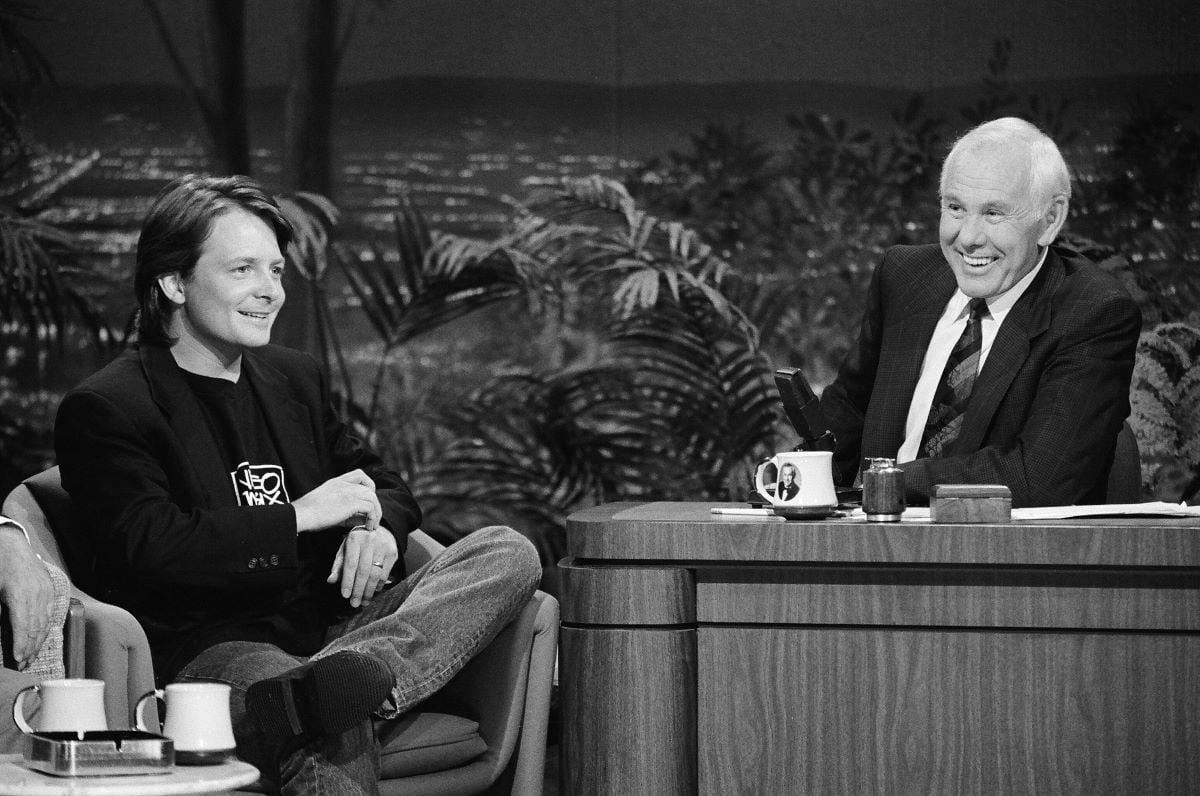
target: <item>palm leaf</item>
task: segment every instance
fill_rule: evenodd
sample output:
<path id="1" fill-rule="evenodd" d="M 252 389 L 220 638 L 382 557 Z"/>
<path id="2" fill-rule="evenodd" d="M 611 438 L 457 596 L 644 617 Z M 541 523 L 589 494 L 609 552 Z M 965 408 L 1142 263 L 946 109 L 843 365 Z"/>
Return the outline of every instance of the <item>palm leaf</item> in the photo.
<path id="1" fill-rule="evenodd" d="M 561 533 L 566 514 L 588 502 L 637 497 L 689 497 L 726 491 L 725 470 L 770 443 L 779 408 L 762 361 L 737 335 L 716 340 L 711 307 L 698 299 L 689 304 L 698 317 L 673 304 L 620 322 L 613 327 L 607 358 L 598 365 L 546 374 L 507 375 L 493 380 L 462 405 L 446 410 L 441 423 L 455 440 L 417 477 L 423 500 L 432 501 L 433 513 L 455 514 L 455 505 L 506 507 L 519 516 L 535 519 L 548 532 Z M 681 460 L 701 466 L 680 468 Z"/>
<path id="2" fill-rule="evenodd" d="M 306 280 L 315 284 L 323 278 L 328 265 L 328 254 L 334 233 L 340 222 L 340 213 L 336 206 L 327 198 L 311 192 L 299 192 L 290 195 L 279 197 L 278 202 L 284 215 L 292 224 L 294 235 L 289 251 L 289 263 L 299 270 Z"/>
<path id="3" fill-rule="evenodd" d="M 545 562 L 561 554 L 566 515 L 590 503 L 618 499 L 725 496 L 748 458 L 771 447 L 779 411 L 750 319 L 722 292 L 729 267 L 688 228 L 638 211 L 620 183 L 595 178 L 572 182 L 518 214 L 511 228 L 491 242 L 426 232 L 414 207 L 403 208 L 397 219 L 398 258 L 373 251 L 369 258 L 338 260 L 387 348 L 408 344 L 428 328 L 467 315 L 497 300 L 553 294 L 585 305 L 594 295 L 588 287 L 608 286 L 614 307 L 600 330 L 606 340 L 596 361 L 542 372 L 521 371 L 495 376 L 462 401 L 441 408 L 432 418 L 422 415 L 424 455 L 410 456 L 414 491 L 421 496 L 427 529 L 448 541 L 492 520 L 518 525 L 537 543 Z"/>
<path id="4" fill-rule="evenodd" d="M 97 304 L 76 286 L 85 286 L 91 275 L 75 266 L 73 238 L 65 232 L 35 219 L 15 216 L 0 208 L 0 322 L 15 324 L 22 332 L 31 348 L 41 350 L 61 342 L 68 329 L 77 323 L 86 331 L 96 345 L 105 348 L 115 340 L 115 336 Z"/>
<path id="5" fill-rule="evenodd" d="M 634 201 L 622 184 L 617 181 L 594 175 L 581 178 L 564 178 L 558 189 L 541 196 L 534 196 L 528 205 L 531 212 L 549 216 L 559 223 L 587 225 L 604 225 L 627 222 L 636 211 Z"/>
<path id="6" fill-rule="evenodd" d="M 430 233 L 418 209 L 406 199 L 394 219 L 395 243 L 398 257 L 393 258 L 377 247 L 369 248 L 370 257 L 357 257 L 344 247 L 339 248 L 336 260 L 376 332 L 389 349 L 482 308 L 518 295 L 531 275 L 528 257 L 504 243 L 487 243 L 460 236 Z"/>

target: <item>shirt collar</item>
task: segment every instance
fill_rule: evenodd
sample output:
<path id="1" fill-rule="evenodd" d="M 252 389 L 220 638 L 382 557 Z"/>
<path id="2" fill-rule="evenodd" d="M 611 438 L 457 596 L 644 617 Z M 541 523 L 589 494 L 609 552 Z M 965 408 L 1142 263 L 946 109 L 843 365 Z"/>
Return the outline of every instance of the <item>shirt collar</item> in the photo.
<path id="1" fill-rule="evenodd" d="M 1040 258 L 1032 270 L 1003 294 L 986 299 L 989 313 L 993 317 L 1002 316 L 1007 313 L 1028 288 L 1039 272 L 1047 256 L 1049 247 L 1042 247 Z M 958 319 L 965 316 L 970 300 L 960 289 L 956 288 L 954 293 L 948 303 L 947 309 L 952 313 L 954 318 Z"/>

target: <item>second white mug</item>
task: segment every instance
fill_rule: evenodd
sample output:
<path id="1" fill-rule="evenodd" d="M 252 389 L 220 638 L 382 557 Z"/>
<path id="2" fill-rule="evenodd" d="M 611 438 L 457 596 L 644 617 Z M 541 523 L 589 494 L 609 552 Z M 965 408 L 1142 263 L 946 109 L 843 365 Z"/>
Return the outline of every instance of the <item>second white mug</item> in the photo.
<path id="1" fill-rule="evenodd" d="M 230 686 L 224 683 L 206 682 L 169 683 L 165 689 L 157 689 L 142 696 L 138 701 L 135 711 L 138 730 L 157 732 L 145 714 L 147 706 L 154 700 L 163 700 L 165 704 L 165 720 L 162 733 L 173 740 L 176 762 L 187 765 L 201 765 L 221 763 L 233 756 L 236 746 L 232 729 L 230 709 Z"/>

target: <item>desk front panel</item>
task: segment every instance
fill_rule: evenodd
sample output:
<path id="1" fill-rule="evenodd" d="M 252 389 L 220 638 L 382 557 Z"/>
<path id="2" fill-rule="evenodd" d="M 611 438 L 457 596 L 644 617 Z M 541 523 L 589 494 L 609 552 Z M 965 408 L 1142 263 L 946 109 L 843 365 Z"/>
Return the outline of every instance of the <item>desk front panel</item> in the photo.
<path id="1" fill-rule="evenodd" d="M 705 504 L 622 504 L 585 510 L 568 519 L 569 560 L 564 562 L 563 665 L 567 782 L 580 792 L 779 793 L 1167 793 L 1200 792 L 1200 530 L 1194 521 L 1149 520 L 960 526 L 834 522 L 714 521 Z"/>
<path id="2" fill-rule="evenodd" d="M 875 566 L 871 567 L 793 566 L 789 567 L 705 567 L 695 571 L 695 618 L 702 623 L 809 624 L 1123 630 L 1159 630 L 1200 632 L 1200 571 L 1132 570 L 918 567 Z"/>
<path id="3" fill-rule="evenodd" d="M 612 794 L 653 794 L 657 796 L 689 796 L 696 793 L 696 717 L 695 708 L 696 660 L 695 631 L 690 629 L 563 628 L 560 634 L 561 691 L 563 707 L 564 792 L 584 796 Z"/>
<path id="4" fill-rule="evenodd" d="M 1200 636 L 1180 634 L 820 627 L 806 628 L 703 626 L 697 631 L 699 793 L 1194 793 L 1200 791 Z"/>

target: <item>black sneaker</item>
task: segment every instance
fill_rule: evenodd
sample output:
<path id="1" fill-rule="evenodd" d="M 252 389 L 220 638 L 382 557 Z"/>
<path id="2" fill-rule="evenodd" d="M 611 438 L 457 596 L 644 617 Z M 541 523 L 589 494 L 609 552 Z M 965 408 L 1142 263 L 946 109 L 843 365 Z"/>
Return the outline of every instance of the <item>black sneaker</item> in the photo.
<path id="1" fill-rule="evenodd" d="M 245 700 L 246 709 L 264 733 L 285 737 L 306 734 L 337 734 L 352 727 L 370 716 L 389 694 L 395 682 L 394 674 L 381 659 L 369 654 L 350 651 L 343 651 L 308 663 L 277 676 L 254 683 L 247 690 Z"/>

